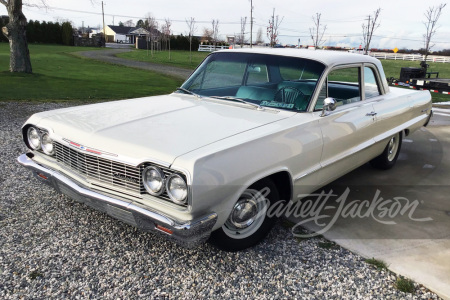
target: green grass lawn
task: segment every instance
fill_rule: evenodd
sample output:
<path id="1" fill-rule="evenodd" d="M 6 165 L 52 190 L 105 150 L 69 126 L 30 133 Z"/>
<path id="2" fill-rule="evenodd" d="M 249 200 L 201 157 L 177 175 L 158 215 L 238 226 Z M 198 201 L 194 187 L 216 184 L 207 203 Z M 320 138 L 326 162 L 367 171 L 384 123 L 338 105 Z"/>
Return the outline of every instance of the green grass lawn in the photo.
<path id="1" fill-rule="evenodd" d="M 147 50 L 134 50 L 134 51 L 123 53 L 118 55 L 119 57 L 139 61 L 156 63 L 164 65 L 170 65 L 193 70 L 210 52 L 203 52 L 193 51 L 192 65 L 189 61 L 189 51 L 171 51 L 172 59 L 169 61 L 168 51 L 164 51 L 154 52 L 153 57 L 151 55 Z M 392 77 L 399 79 L 401 67 L 420 67 L 419 61 L 381 60 L 387 78 Z M 450 64 L 446 63 L 437 63 L 429 62 L 430 66 L 429 70 L 435 72 L 439 72 L 439 78 L 450 78 Z M 432 93 L 433 102 L 437 102 L 450 101 L 450 95 L 446 95 L 437 93 Z"/>
<path id="2" fill-rule="evenodd" d="M 190 56 L 189 51 L 171 50 L 171 59 L 169 60 L 169 51 L 154 51 L 152 56 L 150 51 L 144 50 L 135 50 L 133 51 L 119 54 L 118 57 L 139 61 L 155 63 L 174 66 L 178 67 L 192 70 L 196 68 L 210 52 L 204 52 L 192 51 L 192 63 L 190 63 Z"/>
<path id="3" fill-rule="evenodd" d="M 73 52 L 91 50 L 99 48 L 72 47 L 55 45 L 29 45 L 33 70 L 33 74 L 9 73 L 9 43 L 0 43 L 0 100 L 57 100 L 79 100 L 88 101 L 122 99 L 170 93 L 180 86 L 183 81 L 147 71 L 99 62 L 72 55 Z"/>
<path id="4" fill-rule="evenodd" d="M 0 43 L 0 100 L 81 100 L 88 101 L 122 99 L 170 93 L 180 86 L 183 81 L 151 72 L 104 63 L 79 57 L 70 53 L 81 51 L 93 50 L 99 48 L 72 47 L 53 45 L 30 45 L 30 52 L 34 74 L 14 74 L 9 72 L 9 43 Z M 192 51 L 192 64 L 189 59 L 189 51 L 171 51 L 171 61 L 167 51 L 154 52 L 153 57 L 145 50 L 136 50 L 131 52 L 120 54 L 119 57 L 140 61 L 144 61 L 190 69 L 194 69 L 209 53 L 205 52 Z M 401 67 L 419 67 L 419 62 L 407 61 L 381 60 L 387 77 L 399 77 Z M 438 71 L 441 78 L 450 78 L 450 64 L 440 63 L 430 63 L 430 71 Z M 450 101 L 450 96 L 432 92 L 433 102 Z"/>
<path id="5" fill-rule="evenodd" d="M 399 78 L 400 74 L 401 67 L 411 67 L 420 68 L 420 61 L 414 61 L 392 60 L 380 60 L 382 64 L 387 78 L 392 77 Z M 450 78 L 450 63 L 441 63 L 427 62 L 430 66 L 428 70 L 434 72 L 439 72 L 439 77 L 444 78 Z"/>

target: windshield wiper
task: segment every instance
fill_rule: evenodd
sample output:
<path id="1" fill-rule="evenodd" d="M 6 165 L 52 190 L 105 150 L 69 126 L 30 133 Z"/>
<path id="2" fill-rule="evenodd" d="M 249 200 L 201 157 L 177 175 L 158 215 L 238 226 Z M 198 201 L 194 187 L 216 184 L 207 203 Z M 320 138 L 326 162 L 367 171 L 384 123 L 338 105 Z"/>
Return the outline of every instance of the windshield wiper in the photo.
<path id="1" fill-rule="evenodd" d="M 242 103 L 250 105 L 257 108 L 259 110 L 264 110 L 264 109 L 261 105 L 247 101 L 243 99 L 230 96 L 208 96 L 211 98 L 226 100 L 236 101 Z"/>
<path id="2" fill-rule="evenodd" d="M 193 92 L 187 89 L 180 87 L 179 87 L 175 90 L 184 92 L 186 93 L 197 97 L 198 98 L 202 98 L 202 96 L 200 96 L 200 95 Z"/>

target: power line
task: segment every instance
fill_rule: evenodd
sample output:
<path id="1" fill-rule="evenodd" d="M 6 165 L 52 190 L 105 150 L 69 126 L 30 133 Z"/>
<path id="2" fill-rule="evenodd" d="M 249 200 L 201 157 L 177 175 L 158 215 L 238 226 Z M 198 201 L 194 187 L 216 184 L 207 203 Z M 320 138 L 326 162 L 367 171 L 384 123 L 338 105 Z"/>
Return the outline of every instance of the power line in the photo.
<path id="1" fill-rule="evenodd" d="M 48 7 L 48 9 L 55 10 L 65 11 L 70 12 L 81 13 L 95 15 L 102 15 L 102 13 L 101 12 L 97 12 L 78 10 L 70 9 L 55 7 Z M 126 18 L 135 19 L 142 19 L 143 17 L 124 15 L 114 14 L 110 14 L 106 13 L 104 14 L 105 16 L 116 17 Z M 227 25 L 231 25 L 240 24 L 240 22 L 222 22 L 221 20 L 221 24 Z M 212 22 L 210 20 L 206 21 L 197 21 L 197 20 L 194 22 L 199 23 L 201 23 L 208 24 Z M 171 18 L 171 22 L 181 22 L 185 24 L 186 20 L 172 20 Z M 165 19 L 156 19 L 154 20 L 161 21 L 165 21 Z"/>
<path id="2" fill-rule="evenodd" d="M 56 7 L 47 7 L 47 9 L 52 10 L 56 10 L 77 13 L 95 15 L 100 16 L 103 14 L 100 12 L 86 11 L 81 10 L 71 9 Z M 279 37 L 290 37 L 294 38 L 303 37 L 310 37 L 310 35 L 304 35 L 308 31 L 304 31 L 282 27 L 280 30 L 295 33 L 299 33 L 299 35 L 284 35 L 280 34 Z M 418 42 L 423 42 L 423 39 L 406 38 L 386 36 L 377 35 L 373 35 L 373 37 L 381 38 L 385 38 L 395 40 L 400 40 Z M 327 36 L 331 38 L 336 37 L 341 37 L 341 38 L 362 36 L 362 34 L 355 34 L 327 34 Z M 144 17 L 133 16 L 127 15 L 111 14 L 105 13 L 104 16 L 137 19 L 141 19 Z M 356 22 L 360 22 L 363 20 L 327 20 L 327 22 L 345 23 Z M 237 25 L 241 22 L 227 21 L 229 22 L 221 22 L 221 24 L 226 25 Z M 208 24 L 212 22 L 209 20 L 207 21 L 196 21 L 196 23 L 201 24 Z M 254 22 L 253 24 L 257 26 L 267 27 L 267 24 L 258 23 Z M 445 44 L 449 41 L 433 41 L 433 43 L 440 44 Z M 287 22 L 288 24 L 303 23 L 311 23 L 304 21 L 300 21 L 296 22 Z M 185 20 L 170 20 L 173 22 L 185 23 Z M 43 14 L 41 9 L 37 8 L 39 14 Z M 165 21 L 165 19 L 154 19 L 160 21 Z M 33 9 L 36 7 L 28 7 L 28 9 Z M 262 16 L 258 14 L 260 18 Z"/>

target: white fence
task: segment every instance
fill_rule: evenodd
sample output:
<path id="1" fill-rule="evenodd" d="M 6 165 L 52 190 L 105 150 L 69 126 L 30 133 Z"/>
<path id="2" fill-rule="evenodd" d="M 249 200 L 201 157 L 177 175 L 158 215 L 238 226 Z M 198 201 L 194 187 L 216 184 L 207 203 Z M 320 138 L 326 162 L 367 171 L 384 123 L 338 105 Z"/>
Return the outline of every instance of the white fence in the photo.
<path id="1" fill-rule="evenodd" d="M 369 55 L 378 59 L 396 60 L 415 61 L 423 61 L 425 55 L 419 55 L 394 53 L 372 52 Z M 203 52 L 213 52 L 218 50 L 229 49 L 229 46 L 218 46 L 214 47 L 213 45 L 199 45 L 198 51 Z M 433 62 L 450 63 L 450 56 L 437 56 L 429 55 L 427 58 L 427 62 Z M 243 46 L 246 47 L 248 46 Z"/>
<path id="2" fill-rule="evenodd" d="M 199 45 L 199 47 L 198 51 L 203 52 L 213 52 L 218 50 L 229 49 L 229 46 L 223 46 L 205 45 Z"/>
<path id="3" fill-rule="evenodd" d="M 389 53 L 373 52 L 369 55 L 378 59 L 398 60 L 415 61 L 421 61 L 423 60 L 425 56 L 423 55 L 401 54 L 393 53 Z M 450 63 L 450 57 L 442 56 L 430 56 L 430 54 L 427 58 L 427 62 L 435 62 Z"/>

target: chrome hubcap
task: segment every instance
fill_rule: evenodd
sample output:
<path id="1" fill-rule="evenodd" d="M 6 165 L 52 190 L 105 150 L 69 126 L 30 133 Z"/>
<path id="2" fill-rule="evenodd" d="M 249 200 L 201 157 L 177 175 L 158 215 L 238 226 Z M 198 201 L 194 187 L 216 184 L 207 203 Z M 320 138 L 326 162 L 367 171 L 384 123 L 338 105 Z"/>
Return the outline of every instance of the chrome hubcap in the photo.
<path id="1" fill-rule="evenodd" d="M 395 136 L 394 137 L 393 136 L 389 142 L 388 147 L 388 160 L 391 161 L 395 158 L 397 152 L 398 146 L 398 138 L 399 137 Z"/>
<path id="2" fill-rule="evenodd" d="M 260 191 L 249 189 L 248 188 L 234 206 L 228 218 L 222 228 L 225 234 L 234 239 L 243 239 L 250 236 L 260 228 L 266 218 L 265 214 L 267 209 L 267 200 Z"/>
<path id="3" fill-rule="evenodd" d="M 238 201 L 234 207 L 229 219 L 232 225 L 238 228 L 242 229 L 247 227 L 253 224 L 258 213 L 257 205 L 253 199 L 243 199 Z"/>

